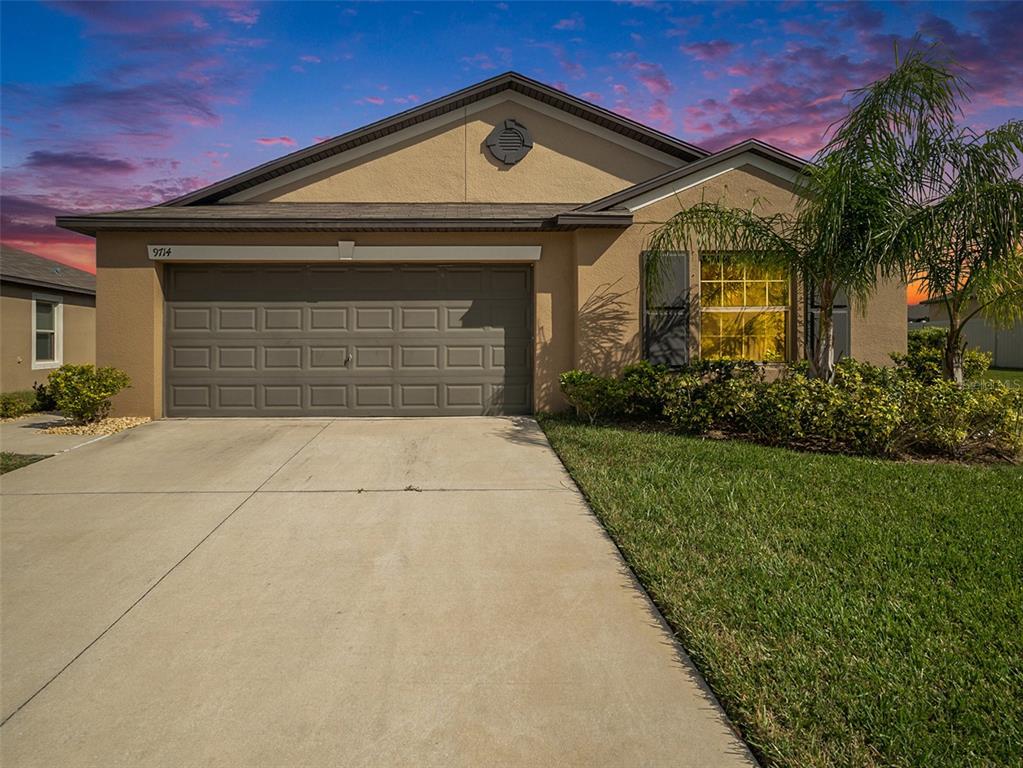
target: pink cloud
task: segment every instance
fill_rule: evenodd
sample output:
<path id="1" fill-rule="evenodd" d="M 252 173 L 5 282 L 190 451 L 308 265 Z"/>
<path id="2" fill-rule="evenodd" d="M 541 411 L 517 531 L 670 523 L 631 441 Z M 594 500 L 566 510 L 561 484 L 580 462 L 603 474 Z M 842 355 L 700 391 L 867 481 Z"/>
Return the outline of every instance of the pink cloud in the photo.
<path id="1" fill-rule="evenodd" d="M 463 63 L 480 69 L 487 70 L 495 69 L 496 65 L 488 54 L 480 52 L 472 56 L 465 56 L 460 59 Z"/>
<path id="2" fill-rule="evenodd" d="M 259 144 L 265 146 L 278 145 L 295 146 L 297 142 L 291 136 L 281 136 L 277 137 L 266 137 L 258 138 L 254 141 Z"/>
<path id="3" fill-rule="evenodd" d="M 599 92 L 593 91 L 586 91 L 581 94 L 581 97 L 591 102 L 598 103 L 602 101 L 603 96 Z"/>
<path id="4" fill-rule="evenodd" d="M 322 63 L 320 57 L 314 55 L 310 55 L 306 54 L 299 57 L 300 61 L 307 63 L 316 64 Z"/>
<path id="5" fill-rule="evenodd" d="M 612 54 L 612 58 L 625 67 L 636 80 L 641 83 L 652 96 L 661 97 L 668 95 L 674 90 L 674 85 L 659 63 L 640 60 L 635 52 Z"/>
<path id="6" fill-rule="evenodd" d="M 553 25 L 553 30 L 572 31 L 583 29 L 585 26 L 583 17 L 577 13 L 573 13 L 570 17 L 561 19 Z"/>
<path id="7" fill-rule="evenodd" d="M 739 48 L 737 44 L 723 39 L 709 41 L 688 44 L 680 47 L 681 50 L 697 60 L 706 61 L 723 58 Z"/>
<path id="8" fill-rule="evenodd" d="M 643 113 L 642 122 L 665 132 L 671 132 L 674 128 L 674 123 L 672 117 L 672 110 L 663 100 L 658 99 Z"/>
<path id="9" fill-rule="evenodd" d="M 385 99 L 380 97 L 372 96 L 367 96 L 358 100 L 354 103 L 361 105 L 367 103 L 378 106 L 385 103 Z"/>
<path id="10" fill-rule="evenodd" d="M 229 0 L 221 2 L 214 0 L 202 4 L 211 7 L 220 9 L 228 20 L 234 23 L 248 27 L 255 25 L 259 21 L 261 13 L 260 9 L 256 4 L 247 2 L 233 2 Z"/>

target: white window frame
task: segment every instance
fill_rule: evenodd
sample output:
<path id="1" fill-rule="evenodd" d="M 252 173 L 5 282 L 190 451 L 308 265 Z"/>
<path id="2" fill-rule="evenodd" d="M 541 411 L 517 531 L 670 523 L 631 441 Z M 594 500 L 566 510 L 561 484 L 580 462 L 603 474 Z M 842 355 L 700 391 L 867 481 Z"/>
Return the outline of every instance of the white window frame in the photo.
<path id="1" fill-rule="evenodd" d="M 31 340 L 32 370 L 42 370 L 59 368 L 62 364 L 63 354 L 63 297 L 57 295 L 38 293 L 33 292 L 31 306 Z M 38 360 L 36 356 L 37 352 L 36 340 L 37 328 L 37 305 L 39 301 L 55 305 L 54 316 L 54 360 Z"/>

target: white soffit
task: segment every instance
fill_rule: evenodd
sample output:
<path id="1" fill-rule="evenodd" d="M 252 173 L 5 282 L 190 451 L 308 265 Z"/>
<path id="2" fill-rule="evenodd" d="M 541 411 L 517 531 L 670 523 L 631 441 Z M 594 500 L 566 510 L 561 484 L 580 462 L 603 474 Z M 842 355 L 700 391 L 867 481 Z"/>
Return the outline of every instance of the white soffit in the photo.
<path id="1" fill-rule="evenodd" d="M 287 173 L 226 197 L 220 202 L 227 203 L 247 202 L 277 189 L 332 170 L 338 170 L 370 154 L 454 123 L 460 122 L 475 114 L 507 101 L 512 101 L 519 105 L 550 117 L 614 143 L 626 146 L 631 150 L 674 168 L 686 164 L 680 159 L 581 118 L 512 90 L 506 90 L 483 99 L 468 106 L 430 119 Z"/>
<path id="2" fill-rule="evenodd" d="M 383 261 L 406 262 L 533 262 L 541 260 L 541 245 L 489 245 L 485 246 L 407 245 L 358 245 L 351 241 L 339 241 L 336 245 L 294 246 L 195 245 L 148 245 L 148 251 L 150 260 L 164 262 L 379 262 Z"/>
<path id="3" fill-rule="evenodd" d="M 624 204 L 631 213 L 729 172 L 745 166 L 755 167 L 788 182 L 795 182 L 800 174 L 791 168 L 751 152 L 744 153 L 709 166 L 693 174 L 668 183 L 663 186 L 640 195 Z"/>

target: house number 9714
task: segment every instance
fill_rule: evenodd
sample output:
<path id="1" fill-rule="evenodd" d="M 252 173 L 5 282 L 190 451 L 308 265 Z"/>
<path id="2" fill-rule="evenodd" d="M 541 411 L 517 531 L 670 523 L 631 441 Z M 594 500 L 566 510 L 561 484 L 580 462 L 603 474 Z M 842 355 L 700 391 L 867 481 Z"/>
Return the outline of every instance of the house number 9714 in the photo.
<path id="1" fill-rule="evenodd" d="M 171 257 L 172 253 L 172 249 L 169 247 L 154 247 L 152 253 L 152 258 L 166 258 Z"/>

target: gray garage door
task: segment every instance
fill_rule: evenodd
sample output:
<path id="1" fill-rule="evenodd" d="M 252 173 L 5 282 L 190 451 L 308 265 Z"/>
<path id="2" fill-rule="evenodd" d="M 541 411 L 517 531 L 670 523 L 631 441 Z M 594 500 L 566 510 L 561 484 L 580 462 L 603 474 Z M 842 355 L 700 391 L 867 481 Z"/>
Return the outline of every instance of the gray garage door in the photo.
<path id="1" fill-rule="evenodd" d="M 519 414 L 531 412 L 532 328 L 530 268 L 516 265 L 168 265 L 166 277 L 166 413 L 170 416 L 322 416 Z"/>

